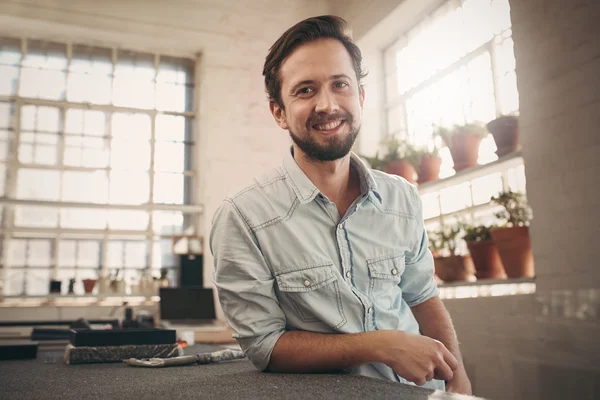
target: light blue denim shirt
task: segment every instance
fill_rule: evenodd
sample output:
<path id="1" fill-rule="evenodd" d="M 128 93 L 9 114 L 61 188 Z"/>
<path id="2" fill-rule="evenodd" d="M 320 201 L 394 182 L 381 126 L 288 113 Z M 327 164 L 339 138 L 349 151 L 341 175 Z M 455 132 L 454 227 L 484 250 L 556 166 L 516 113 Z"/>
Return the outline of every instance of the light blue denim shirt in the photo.
<path id="1" fill-rule="evenodd" d="M 419 335 L 419 326 L 410 308 L 437 295 L 439 291 L 433 278 L 434 266 L 423 224 L 422 205 L 417 189 L 403 179 L 377 171 L 370 171 L 355 154 L 351 154 L 351 166 L 358 171 L 361 184 L 361 194 L 341 218 L 335 204 L 328 200 L 300 169 L 290 152 L 284 159 L 282 166 L 256 179 L 252 185 L 225 199 L 215 215 L 210 237 L 210 244 L 215 264 L 214 280 L 226 319 L 235 332 L 234 336 L 253 364 L 261 371 L 266 368 L 277 340 L 287 329 L 327 333 L 354 333 L 378 330 L 400 330 Z M 385 364 L 375 363 L 356 368 L 348 372 L 407 383 Z M 444 382 L 435 380 L 427 383 L 427 387 L 444 390 Z"/>

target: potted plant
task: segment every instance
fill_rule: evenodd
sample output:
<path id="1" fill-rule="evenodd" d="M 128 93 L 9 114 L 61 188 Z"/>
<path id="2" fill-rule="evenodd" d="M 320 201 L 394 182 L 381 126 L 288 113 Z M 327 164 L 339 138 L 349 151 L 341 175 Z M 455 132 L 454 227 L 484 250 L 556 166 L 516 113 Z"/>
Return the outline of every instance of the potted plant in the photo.
<path id="1" fill-rule="evenodd" d="M 400 140 L 393 138 L 382 141 L 384 146 L 387 148 L 387 153 L 384 157 L 383 160 L 385 164 L 383 171 L 389 174 L 392 174 L 400 176 L 406 179 L 409 183 L 415 184 L 417 180 L 417 174 L 416 170 L 418 154 L 413 146 L 405 140 Z"/>
<path id="2" fill-rule="evenodd" d="M 484 126 L 478 123 L 470 123 L 463 125 L 456 125 L 450 129 L 443 127 L 436 127 L 434 134 L 441 137 L 443 141 L 449 149 L 454 163 L 454 168 L 457 172 L 464 169 L 478 165 L 478 161 L 479 148 L 481 141 L 488 133 Z"/>
<path id="3" fill-rule="evenodd" d="M 420 149 L 416 151 L 418 162 L 418 183 L 420 184 L 439 179 L 439 174 L 442 162 L 442 160 L 439 154 L 439 149 L 435 144 L 432 149 L 428 148 Z"/>
<path id="4" fill-rule="evenodd" d="M 82 281 L 84 288 L 84 293 L 87 294 L 91 294 L 93 291 L 95 287 L 98 280 L 99 279 L 88 278 L 87 279 L 83 279 Z M 97 272 L 99 273 L 99 269 Z"/>
<path id="5" fill-rule="evenodd" d="M 478 280 L 485 279 L 504 279 L 506 276 L 499 253 L 491 236 L 490 228 L 482 225 L 477 226 L 466 226 L 463 238 L 466 243 L 474 263 L 476 271 L 476 276 Z"/>
<path id="6" fill-rule="evenodd" d="M 462 224 L 458 224 L 451 227 L 446 226 L 434 233 L 431 240 L 435 243 L 432 245 L 434 249 L 439 249 L 439 256 L 434 257 L 435 273 L 443 282 L 463 281 L 470 281 L 475 280 L 474 274 L 475 270 L 472 259 L 469 255 L 458 255 L 457 252 L 458 243 L 462 232 Z"/>
<path id="7" fill-rule="evenodd" d="M 519 146 L 518 123 L 518 118 L 514 115 L 503 115 L 489 122 L 486 126 L 488 130 L 492 135 L 497 147 L 496 154 L 500 157 L 504 156 L 518 150 Z"/>
<path id="8" fill-rule="evenodd" d="M 513 278 L 534 276 L 534 264 L 529 233 L 529 225 L 531 218 L 531 211 L 523 194 L 518 192 L 509 191 L 500 193 L 491 199 L 494 203 L 501 205 L 504 209 L 500 212 L 496 213 L 496 217 L 505 221 L 505 226 L 491 229 L 491 235 L 497 247 L 505 270 L 508 277 Z"/>

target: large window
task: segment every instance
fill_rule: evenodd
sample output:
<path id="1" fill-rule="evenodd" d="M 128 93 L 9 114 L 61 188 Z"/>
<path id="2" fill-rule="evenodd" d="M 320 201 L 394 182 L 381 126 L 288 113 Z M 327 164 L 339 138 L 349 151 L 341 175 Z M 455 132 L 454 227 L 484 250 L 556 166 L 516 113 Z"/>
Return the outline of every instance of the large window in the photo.
<path id="1" fill-rule="evenodd" d="M 434 126 L 449 126 L 471 122 L 488 122 L 499 115 L 518 112 L 518 95 L 516 86 L 515 63 L 508 0 L 450 0 L 406 33 L 385 51 L 387 130 L 389 136 L 408 137 L 415 144 L 421 146 L 431 145 Z M 486 163 L 496 159 L 494 140 L 490 135 L 481 145 L 479 163 Z M 441 153 L 443 162 L 440 177 L 453 175 L 453 164 L 448 149 L 443 149 Z"/>
<path id="2" fill-rule="evenodd" d="M 405 138 L 417 146 L 441 146 L 441 140 L 433 135 L 434 127 L 475 122 L 486 123 L 503 114 L 518 114 L 518 98 L 509 4 L 508 0 L 449 0 L 409 30 L 384 51 L 386 90 L 387 136 Z M 478 162 L 487 166 L 451 179 L 430 184 L 421 189 L 427 230 L 435 231 L 442 225 L 451 225 L 459 221 L 490 225 L 495 222 L 494 212 L 499 209 L 490 203 L 491 196 L 508 189 L 525 193 L 525 174 L 522 158 L 516 154 L 501 162 L 493 163 L 496 159 L 494 138 L 490 135 L 481 143 Z M 440 155 L 442 159 L 440 178 L 448 178 L 455 174 L 449 148 L 441 148 Z"/>
<path id="3" fill-rule="evenodd" d="M 195 232 L 200 210 L 194 198 L 194 148 L 195 144 L 194 115 L 194 60 L 108 48 L 12 38 L 0 38 L 0 192 L 2 256 L 0 275 L 5 295 L 43 295 L 48 293 L 48 279 L 82 279 L 119 272 L 121 277 L 132 280 L 144 271 L 175 267 L 175 263 L 170 251 L 170 235 Z"/>

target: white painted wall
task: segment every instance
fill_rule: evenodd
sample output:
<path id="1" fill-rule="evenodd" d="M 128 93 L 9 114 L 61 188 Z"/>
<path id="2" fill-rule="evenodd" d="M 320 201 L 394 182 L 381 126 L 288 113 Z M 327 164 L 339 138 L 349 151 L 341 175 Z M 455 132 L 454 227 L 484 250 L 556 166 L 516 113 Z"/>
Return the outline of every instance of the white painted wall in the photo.
<path id="1" fill-rule="evenodd" d="M 0 0 L 0 35 L 22 36 L 103 45 L 182 56 L 195 56 L 199 54 L 199 84 L 197 88 L 198 108 L 197 128 L 199 140 L 197 150 L 199 179 L 198 200 L 205 208 L 202 226 L 204 234 L 208 234 L 212 217 L 223 198 L 234 188 L 249 183 L 250 179 L 269 166 L 278 164 L 289 142 L 288 134 L 276 126 L 269 111 L 263 84 L 262 66 L 269 48 L 279 35 L 295 23 L 310 16 L 328 13 L 328 3 L 317 0 L 237 0 L 232 1 L 204 0 L 105 0 L 101 1 L 89 0 Z M 212 281 L 212 256 L 206 251 L 204 275 L 207 283 Z"/>

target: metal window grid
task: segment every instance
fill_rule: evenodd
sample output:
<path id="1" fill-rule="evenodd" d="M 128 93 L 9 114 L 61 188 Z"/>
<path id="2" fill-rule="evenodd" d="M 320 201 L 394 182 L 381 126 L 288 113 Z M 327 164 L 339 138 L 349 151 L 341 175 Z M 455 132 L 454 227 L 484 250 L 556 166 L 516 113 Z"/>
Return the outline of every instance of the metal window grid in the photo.
<path id="1" fill-rule="evenodd" d="M 46 238 L 52 241 L 52 247 L 49 255 L 50 263 L 51 277 L 57 276 L 60 266 L 58 262 L 59 246 L 61 239 L 88 237 L 101 241 L 99 274 L 104 277 L 108 276 L 107 259 L 108 244 L 110 240 L 127 239 L 145 240 L 147 244 L 147 269 L 156 264 L 154 249 L 155 244 L 172 235 L 154 231 L 154 214 L 158 211 L 183 212 L 183 229 L 186 225 L 186 214 L 190 214 L 192 219 L 189 225 L 197 234 L 203 206 L 199 204 L 194 188 L 198 188 L 197 160 L 185 146 L 190 144 L 189 137 L 195 146 L 199 141 L 197 128 L 185 135 L 184 145 L 185 161 L 184 171 L 180 173 L 184 180 L 184 204 L 158 204 L 154 202 L 154 178 L 157 172 L 155 168 L 156 142 L 156 120 L 158 115 L 171 115 L 195 120 L 197 107 L 196 92 L 198 85 L 198 57 L 191 61 L 191 83 L 186 84 L 192 90 L 185 90 L 187 107 L 185 111 L 172 111 L 140 108 L 68 101 L 66 96 L 67 84 L 65 80 L 65 92 L 63 100 L 52 100 L 20 96 L 20 85 L 22 84 L 23 62 L 28 52 L 29 38 L 0 38 L 20 41 L 20 51 L 19 74 L 14 95 L 0 95 L 0 101 L 13 106 L 12 139 L 7 159 L 0 162 L 6 169 L 5 195 L 0 198 L 0 206 L 2 210 L 2 220 L 0 226 L 1 250 L 0 265 L 0 298 L 11 267 L 9 251 L 10 242 L 14 238 Z M 65 137 L 82 135 L 71 135 L 65 132 L 64 120 L 68 109 L 95 110 L 111 114 L 122 112 L 149 115 L 151 122 L 149 181 L 149 201 L 143 205 L 125 204 L 101 203 L 61 201 L 27 200 L 17 198 L 17 174 L 19 170 L 32 168 L 56 171 L 60 174 L 59 185 L 63 182 L 62 176 L 65 171 L 99 171 L 107 173 L 107 181 L 110 182 L 111 164 L 104 168 L 98 168 L 64 165 L 63 160 L 65 145 Z M 26 105 L 54 107 L 60 109 L 60 121 L 62 125 L 58 133 L 57 158 L 55 165 L 24 163 L 19 161 L 18 152 L 21 140 L 21 110 Z M 65 209 L 126 210 L 142 211 L 147 213 L 148 221 L 146 230 L 126 230 L 110 229 L 107 215 L 105 229 L 60 228 L 61 214 Z M 58 228 L 31 228 L 15 226 L 15 208 L 19 206 L 49 207 L 58 209 Z M 114 95 L 115 70 L 117 66 L 120 49 L 114 47 L 109 49 L 111 55 L 112 69 L 110 76 L 111 82 L 111 95 Z M 67 42 L 60 45 L 65 45 L 67 62 L 65 73 L 65 77 L 69 75 L 73 52 L 73 47 L 79 45 L 72 42 Z M 154 77 L 153 82 L 156 87 L 161 58 L 161 54 L 153 54 Z M 111 121 L 107 116 L 106 121 L 108 135 L 101 137 L 109 142 L 112 138 Z M 143 54 L 130 52 L 124 51 L 128 54 Z M 173 57 L 166 57 L 172 63 Z M 60 186 L 57 193 L 62 193 Z M 191 187 L 185 181 L 191 182 Z"/>

